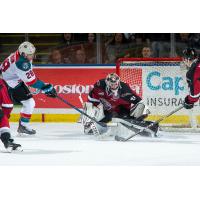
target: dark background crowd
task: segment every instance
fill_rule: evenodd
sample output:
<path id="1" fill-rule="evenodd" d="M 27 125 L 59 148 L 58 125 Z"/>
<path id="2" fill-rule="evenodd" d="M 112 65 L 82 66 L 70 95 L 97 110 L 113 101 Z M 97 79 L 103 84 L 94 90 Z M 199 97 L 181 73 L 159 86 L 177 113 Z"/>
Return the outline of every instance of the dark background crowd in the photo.
<path id="1" fill-rule="evenodd" d="M 41 33 L 11 34 L 0 34 L 0 63 L 12 52 L 13 52 L 18 48 L 19 44 L 26 40 L 31 42 L 36 46 L 37 54 L 34 64 L 114 64 L 118 58 L 127 57 L 175 57 L 180 56 L 183 49 L 187 47 L 192 47 L 199 51 L 200 51 L 200 33 L 99 33 L 59 33 L 55 34 L 47 33 Z"/>

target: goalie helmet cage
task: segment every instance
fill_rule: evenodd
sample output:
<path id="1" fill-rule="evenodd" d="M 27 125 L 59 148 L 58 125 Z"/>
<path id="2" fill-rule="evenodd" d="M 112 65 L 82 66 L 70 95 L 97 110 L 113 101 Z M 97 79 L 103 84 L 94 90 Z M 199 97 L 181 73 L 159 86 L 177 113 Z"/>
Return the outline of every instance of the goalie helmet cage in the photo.
<path id="1" fill-rule="evenodd" d="M 138 94 L 140 95 L 146 104 L 152 112 L 148 119 L 154 121 L 158 119 L 169 112 L 177 107 L 182 103 L 184 98 L 188 93 L 187 85 L 185 77 L 186 68 L 181 61 L 183 60 L 178 57 L 174 58 L 121 58 L 117 60 L 116 65 L 116 72 L 120 77 L 122 81 L 128 83 L 131 88 Z M 177 131 L 192 130 L 195 132 L 197 129 L 197 117 L 199 113 L 195 113 L 194 109 L 190 110 L 182 109 L 179 113 L 175 114 L 169 118 L 164 121 L 160 126 L 170 131 Z"/>

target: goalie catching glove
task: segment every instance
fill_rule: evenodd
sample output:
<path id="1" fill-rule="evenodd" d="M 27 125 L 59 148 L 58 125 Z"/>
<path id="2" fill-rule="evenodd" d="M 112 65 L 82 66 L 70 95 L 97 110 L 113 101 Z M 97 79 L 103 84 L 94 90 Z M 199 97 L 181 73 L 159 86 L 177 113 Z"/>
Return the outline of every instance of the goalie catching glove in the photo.
<path id="1" fill-rule="evenodd" d="M 150 112 L 147 106 L 145 106 L 145 104 L 141 101 L 135 105 L 132 104 L 131 107 L 130 112 L 130 116 L 134 118 L 134 119 L 141 120 L 145 119 L 148 115 L 149 113 L 150 115 Z"/>

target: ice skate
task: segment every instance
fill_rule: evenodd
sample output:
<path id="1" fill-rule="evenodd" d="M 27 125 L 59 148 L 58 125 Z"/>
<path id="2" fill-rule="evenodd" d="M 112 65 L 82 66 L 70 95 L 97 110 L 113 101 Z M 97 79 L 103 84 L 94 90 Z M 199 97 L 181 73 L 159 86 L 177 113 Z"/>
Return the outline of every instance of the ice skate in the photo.
<path id="1" fill-rule="evenodd" d="M 36 131 L 35 130 L 28 127 L 24 126 L 20 123 L 19 122 L 19 126 L 17 130 L 17 131 L 19 134 L 20 135 L 26 134 L 31 135 L 32 135 L 36 134 Z"/>
<path id="2" fill-rule="evenodd" d="M 4 142 L 4 147 L 5 147 L 7 152 L 11 153 L 13 151 L 23 151 L 22 146 L 19 144 L 17 144 L 13 142 L 14 140 L 13 139 L 9 139 L 9 141 L 5 143 Z"/>
<path id="3" fill-rule="evenodd" d="M 11 153 L 13 151 L 23 151 L 21 145 L 19 144 L 14 143 L 14 141 L 11 137 L 11 136 L 9 132 L 4 132 L 6 133 L 1 134 L 1 140 L 4 145 L 5 148 L 7 152 Z"/>

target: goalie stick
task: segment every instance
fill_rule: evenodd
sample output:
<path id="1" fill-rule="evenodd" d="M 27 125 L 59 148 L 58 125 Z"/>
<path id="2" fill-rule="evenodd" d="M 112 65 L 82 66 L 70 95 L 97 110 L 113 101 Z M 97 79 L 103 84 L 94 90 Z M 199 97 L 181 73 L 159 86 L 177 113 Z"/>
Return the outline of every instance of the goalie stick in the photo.
<path id="1" fill-rule="evenodd" d="M 81 93 L 79 93 L 79 100 L 82 106 L 84 107 L 84 104 Z"/>
<path id="2" fill-rule="evenodd" d="M 184 107 L 183 105 L 179 107 L 172 111 L 166 115 L 162 117 L 158 120 L 147 126 L 148 127 L 143 128 L 137 132 L 131 135 L 126 138 L 119 136 L 116 135 L 115 138 L 116 141 L 123 141 L 123 142 L 127 141 L 132 138 L 141 133 L 147 129 L 151 128 L 156 125 L 158 124 L 165 119 L 177 112 L 183 108 Z"/>

